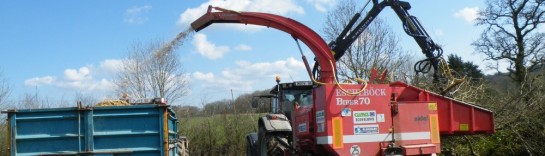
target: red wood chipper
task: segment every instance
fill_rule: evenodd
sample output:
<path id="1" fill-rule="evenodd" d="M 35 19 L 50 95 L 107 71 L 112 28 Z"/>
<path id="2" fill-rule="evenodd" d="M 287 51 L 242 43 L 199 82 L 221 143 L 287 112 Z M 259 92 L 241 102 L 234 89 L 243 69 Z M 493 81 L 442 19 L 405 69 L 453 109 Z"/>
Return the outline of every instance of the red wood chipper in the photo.
<path id="1" fill-rule="evenodd" d="M 311 81 L 299 81 L 287 83 L 280 83 L 280 78 L 277 78 L 277 83 L 266 97 L 271 98 L 272 104 L 271 113 L 258 119 L 259 131 L 247 136 L 247 155 L 370 155 L 434 155 L 441 152 L 441 136 L 447 135 L 494 134 L 494 124 L 493 113 L 488 110 L 400 82 L 385 84 L 385 73 L 377 76 L 376 71 L 369 79 L 369 84 L 359 78 L 356 84 L 339 83 L 336 76 L 336 61 L 340 59 L 348 48 L 367 27 L 372 20 L 386 7 L 391 7 L 402 22 L 405 32 L 414 38 L 427 58 L 417 63 L 415 69 L 417 73 L 433 71 L 434 82 L 441 80 L 442 50 L 429 36 L 415 17 L 410 15 L 408 11 L 411 7 L 407 2 L 396 0 L 387 0 L 380 2 L 373 0 L 372 9 L 360 20 L 361 12 L 356 14 L 336 39 L 328 44 L 315 32 L 303 24 L 288 18 L 272 14 L 255 12 L 239 12 L 210 6 L 207 12 L 191 24 L 192 28 L 199 31 L 214 23 L 231 23 L 259 25 L 277 29 L 290 34 L 299 45 L 299 40 L 306 44 L 314 54 L 316 62 L 311 68 L 302 52 L 301 54 Z M 444 87 L 445 92 L 463 80 L 454 80 L 449 82 L 450 86 Z M 257 105 L 254 100 L 253 106 Z"/>

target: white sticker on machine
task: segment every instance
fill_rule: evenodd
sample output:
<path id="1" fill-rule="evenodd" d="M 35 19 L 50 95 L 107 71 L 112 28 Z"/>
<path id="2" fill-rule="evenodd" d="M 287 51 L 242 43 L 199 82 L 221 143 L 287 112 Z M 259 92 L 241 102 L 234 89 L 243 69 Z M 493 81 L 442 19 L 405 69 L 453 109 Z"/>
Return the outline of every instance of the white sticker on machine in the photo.
<path id="1" fill-rule="evenodd" d="M 372 110 L 374 111 L 353 111 L 353 114 L 354 124 L 359 124 L 372 123 L 376 123 L 376 117 L 377 119 L 376 111 Z"/>
<path id="2" fill-rule="evenodd" d="M 385 122 L 385 118 L 384 114 L 377 114 L 377 122 Z"/>
<path id="3" fill-rule="evenodd" d="M 325 130 L 325 123 L 317 123 L 317 132 L 324 132 Z"/>
<path id="4" fill-rule="evenodd" d="M 361 152 L 361 150 L 359 146 L 357 145 L 353 145 L 350 149 L 350 154 L 353 156 L 359 156 Z"/>
<path id="5" fill-rule="evenodd" d="M 355 125 L 354 128 L 354 134 L 357 135 L 375 134 L 377 134 L 379 133 L 379 126 L 376 124 L 372 125 Z"/>
<path id="6" fill-rule="evenodd" d="M 307 124 L 305 123 L 300 124 L 298 125 L 299 129 L 299 132 L 306 132 L 307 130 Z"/>
<path id="7" fill-rule="evenodd" d="M 351 109 L 347 107 L 348 108 L 344 108 L 342 111 L 341 116 L 351 116 Z"/>
<path id="8" fill-rule="evenodd" d="M 325 115 L 324 110 L 319 110 L 321 111 L 316 111 L 316 123 L 324 123 L 325 121 Z"/>

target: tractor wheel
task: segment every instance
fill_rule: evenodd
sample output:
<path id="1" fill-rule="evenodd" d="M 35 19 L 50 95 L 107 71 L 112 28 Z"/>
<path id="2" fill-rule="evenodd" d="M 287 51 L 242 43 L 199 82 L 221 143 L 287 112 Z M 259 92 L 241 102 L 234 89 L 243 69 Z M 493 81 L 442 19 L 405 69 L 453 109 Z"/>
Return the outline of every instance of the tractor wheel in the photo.
<path id="1" fill-rule="evenodd" d="M 246 156 L 253 156 L 253 155 L 250 145 L 247 145 L 246 148 Z"/>
<path id="2" fill-rule="evenodd" d="M 288 140 L 285 136 L 280 133 L 267 133 L 264 127 L 260 127 L 258 135 L 259 135 L 258 141 L 259 147 L 259 155 L 264 156 L 280 156 L 284 155 L 285 151 L 289 150 L 288 144 Z"/>

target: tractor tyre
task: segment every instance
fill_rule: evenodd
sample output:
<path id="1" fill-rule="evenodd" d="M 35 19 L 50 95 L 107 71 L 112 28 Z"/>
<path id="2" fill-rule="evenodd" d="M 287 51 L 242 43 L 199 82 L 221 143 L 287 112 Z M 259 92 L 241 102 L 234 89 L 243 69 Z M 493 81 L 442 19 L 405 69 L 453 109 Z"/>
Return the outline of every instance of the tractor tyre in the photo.
<path id="1" fill-rule="evenodd" d="M 268 133 L 266 131 L 264 127 L 260 127 L 258 134 L 259 155 L 264 156 L 283 156 L 286 151 L 289 150 L 288 139 L 281 133 L 276 132 Z"/>
<path id="2" fill-rule="evenodd" d="M 246 147 L 246 156 L 254 156 L 252 152 L 251 148 L 248 144 Z"/>

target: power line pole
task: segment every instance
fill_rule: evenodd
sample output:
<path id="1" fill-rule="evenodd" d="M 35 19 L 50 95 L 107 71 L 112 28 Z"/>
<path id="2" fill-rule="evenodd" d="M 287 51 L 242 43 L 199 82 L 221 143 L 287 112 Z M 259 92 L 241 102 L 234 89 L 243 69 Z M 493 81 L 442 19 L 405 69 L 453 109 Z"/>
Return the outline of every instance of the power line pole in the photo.
<path id="1" fill-rule="evenodd" d="M 236 103 L 234 99 L 233 91 L 231 88 L 230 92 L 231 90 L 232 101 L 235 117 L 237 114 Z"/>

